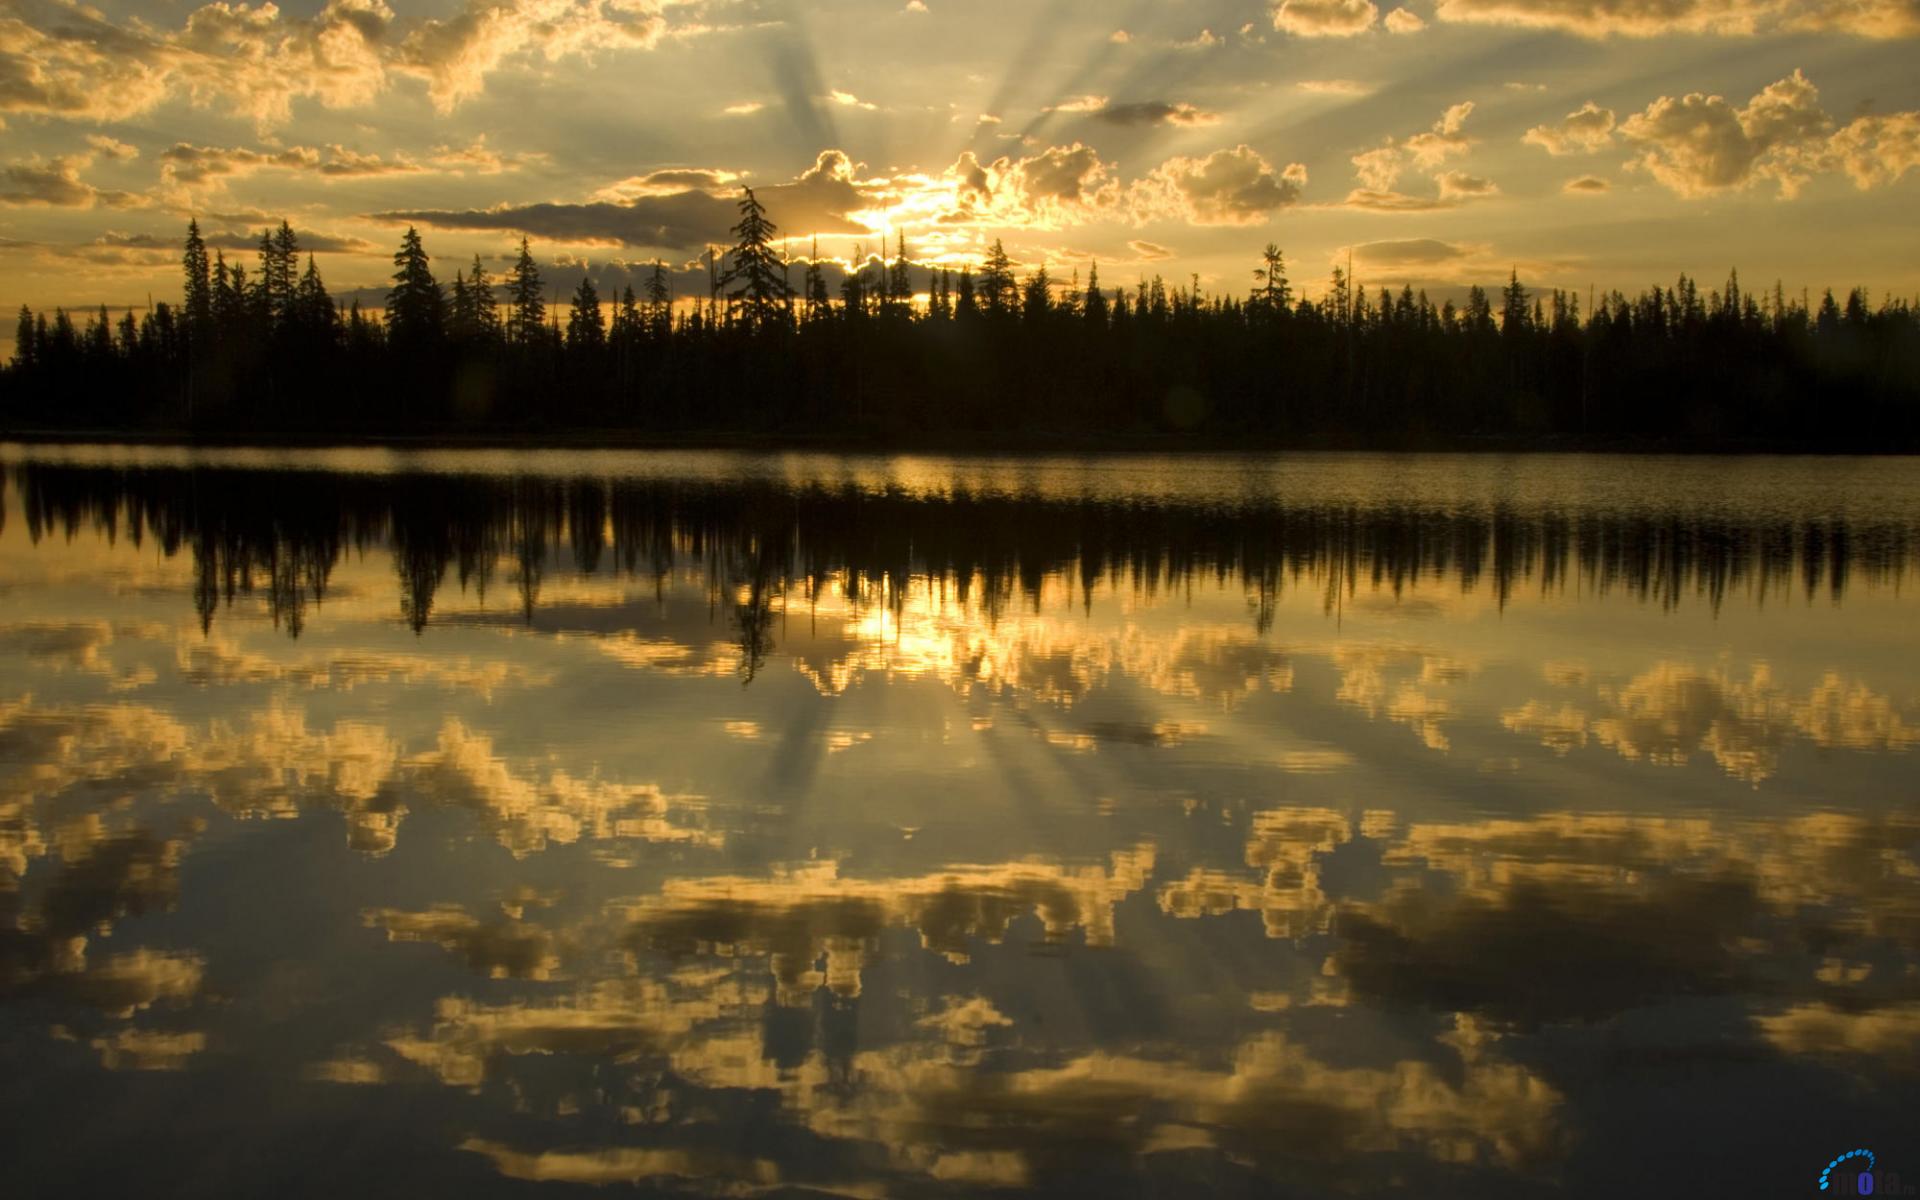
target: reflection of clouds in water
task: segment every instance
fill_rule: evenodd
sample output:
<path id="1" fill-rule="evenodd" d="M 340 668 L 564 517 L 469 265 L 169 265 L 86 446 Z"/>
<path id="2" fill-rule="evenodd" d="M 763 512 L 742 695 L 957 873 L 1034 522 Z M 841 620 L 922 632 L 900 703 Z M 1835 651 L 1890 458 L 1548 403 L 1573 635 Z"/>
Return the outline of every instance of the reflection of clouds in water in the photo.
<path id="1" fill-rule="evenodd" d="M 1429 689 L 1466 679 L 1474 668 L 1455 659 L 1397 645 L 1341 643 L 1333 647 L 1332 658 L 1342 677 L 1334 699 L 1365 712 L 1371 719 L 1385 716 L 1388 720 L 1409 726 L 1427 747 L 1445 753 L 1452 746 L 1443 726 L 1456 718 L 1453 702 Z M 1415 665 L 1419 668 L 1417 679 L 1412 674 Z"/>
<path id="2" fill-rule="evenodd" d="M 1920 1000 L 1866 1011 L 1855 1011 L 1828 1003 L 1797 1004 L 1779 1013 L 1758 1015 L 1754 1022 L 1765 1040 L 1785 1054 L 1835 1058 L 1872 1059 L 1876 1064 L 1908 1069 L 1920 1059 Z"/>
<path id="3" fill-rule="evenodd" d="M 559 965 L 552 935 L 543 928 L 519 920 L 482 922 L 457 906 L 445 905 L 417 913 L 388 908 L 369 910 L 362 915 L 366 926 L 384 928 L 390 941 L 432 943 L 463 957 L 470 968 L 492 978 L 548 980 Z"/>
<path id="4" fill-rule="evenodd" d="M 894 879 L 842 878 L 835 863 L 810 864 L 769 878 L 728 877 L 667 880 L 659 895 L 634 902 L 628 939 L 635 948 L 671 955 L 767 956 L 783 1004 L 802 1004 L 822 986 L 848 999 L 860 994 L 862 969 L 878 951 L 877 939 L 892 926 L 918 929 L 924 946 L 959 964 L 968 961 L 970 940 L 1002 941 L 1014 919 L 1031 913 L 1041 921 L 1048 942 L 1059 942 L 1079 928 L 1088 946 L 1113 945 L 1113 908 L 1123 897 L 1142 888 L 1153 867 L 1153 850 L 1146 845 L 1113 854 L 1110 868 L 1039 862 L 957 867 L 922 876 Z"/>
<path id="5" fill-rule="evenodd" d="M 385 1045 L 402 1059 L 426 1070 L 449 1086 L 478 1088 L 511 1057 L 527 1055 L 562 1055 L 621 1060 L 666 1053 L 700 1024 L 743 1013 L 764 1001 L 764 996 L 730 976 L 715 982 L 700 980 L 689 988 L 671 976 L 605 980 L 581 988 L 573 994 L 542 1003 L 514 1002 L 494 1005 L 455 996 L 439 1001 L 433 1026 L 423 1034 L 404 1033 L 389 1039 Z"/>
<path id="6" fill-rule="evenodd" d="M 308 728 L 305 711 L 278 696 L 238 725 L 218 718 L 197 732 L 155 708 L 135 704 L 38 706 L 30 698 L 0 704 L 0 866 L 17 877 L 46 850 L 47 838 L 35 809 L 70 793 L 171 796 L 204 791 L 222 809 L 237 816 L 294 817 L 309 808 L 334 808 L 344 814 L 352 847 L 375 855 L 392 850 L 408 803 L 442 803 L 479 811 L 490 820 L 502 845 L 519 855 L 588 838 L 718 845 L 722 834 L 677 824 L 670 814 L 696 806 L 695 798 L 665 795 L 657 785 L 620 783 L 552 768 L 543 776 L 518 774 L 493 748 L 492 740 L 449 717 L 431 749 L 411 755 L 380 725 L 344 719 L 325 731 Z"/>
<path id="7" fill-rule="evenodd" d="M 490 701 L 498 689 L 550 687 L 556 676 L 550 671 L 497 659 L 477 661 L 463 656 L 412 654 L 363 649 L 294 656 L 247 651 L 231 638 L 195 634 L 184 634 L 175 645 L 176 670 L 180 679 L 202 687 L 283 682 L 299 688 L 350 691 L 359 686 L 374 684 L 440 688 L 471 693 Z"/>
<path id="8" fill-rule="evenodd" d="M 680 826 L 669 819 L 670 810 L 694 806 L 697 798 L 667 795 L 656 784 L 627 784 L 572 775 L 563 768 L 554 768 L 543 778 L 518 774 L 494 749 L 492 738 L 471 731 L 457 718 L 447 718 L 434 749 L 405 760 L 406 793 L 432 801 L 482 811 L 495 825 L 498 842 L 518 857 L 544 849 L 550 844 L 569 844 L 584 839 L 628 839 L 718 846 L 724 838 L 720 832 Z"/>
<path id="9" fill-rule="evenodd" d="M 99 1053 L 102 1066 L 109 1070 L 183 1070 L 191 1056 L 204 1050 L 207 1042 L 205 1034 L 196 1031 L 172 1032 L 126 1028 L 109 1035 L 91 1039 L 91 1047 Z"/>
<path id="10" fill-rule="evenodd" d="M 979 597 L 990 594 L 983 579 L 975 579 L 970 588 L 951 591 L 916 587 L 898 595 L 896 605 L 864 606 L 833 584 L 820 590 L 809 619 L 838 629 L 838 635 L 795 639 L 792 662 L 824 695 L 839 695 L 865 675 L 935 678 L 962 692 L 1017 693 L 1041 702 L 1069 706 L 1121 677 L 1164 696 L 1194 699 L 1227 710 L 1258 691 L 1286 692 L 1293 684 L 1288 654 L 1262 637 L 1236 627 L 1191 623 L 1172 630 L 1156 630 L 1124 616 L 1117 625 L 1100 626 L 1070 614 L 1071 587 L 1062 579 L 1044 584 L 1032 612 L 997 612 Z"/>
<path id="11" fill-rule="evenodd" d="M 1562 754 L 1593 739 L 1630 760 L 1679 767 L 1704 750 L 1731 776 L 1750 783 L 1762 782 L 1777 772 L 1780 751 L 1798 736 L 1823 749 L 1906 751 L 1920 743 L 1920 723 L 1899 709 L 1889 696 L 1873 691 L 1864 682 L 1828 672 L 1802 696 L 1776 683 L 1765 663 L 1753 664 L 1744 680 L 1723 668 L 1704 670 L 1668 660 L 1620 685 L 1600 684 L 1594 689 L 1599 715 L 1572 703 L 1533 700 L 1500 714 L 1504 727 Z M 1563 678 L 1568 687 L 1586 682 L 1583 675 Z"/>
<path id="12" fill-rule="evenodd" d="M 1282 808 L 1253 814 L 1244 857 L 1248 866 L 1265 869 L 1265 877 L 1255 882 L 1225 871 L 1196 867 L 1184 879 L 1164 885 L 1157 895 L 1161 909 L 1177 917 L 1220 916 L 1237 910 L 1260 912 L 1268 937 L 1296 939 L 1329 930 L 1335 907 L 1321 889 L 1317 858 L 1352 838 L 1350 818 L 1333 810 L 1321 808 Z"/>
<path id="13" fill-rule="evenodd" d="M 38 669 L 60 672 L 68 670 L 105 677 L 113 691 L 135 690 L 157 680 L 157 673 L 145 664 L 118 670 L 105 652 L 118 638 L 143 639 L 170 632 L 164 627 L 126 623 L 112 624 L 103 620 L 86 622 L 29 622 L 0 626 L 0 657 L 19 655 Z"/>

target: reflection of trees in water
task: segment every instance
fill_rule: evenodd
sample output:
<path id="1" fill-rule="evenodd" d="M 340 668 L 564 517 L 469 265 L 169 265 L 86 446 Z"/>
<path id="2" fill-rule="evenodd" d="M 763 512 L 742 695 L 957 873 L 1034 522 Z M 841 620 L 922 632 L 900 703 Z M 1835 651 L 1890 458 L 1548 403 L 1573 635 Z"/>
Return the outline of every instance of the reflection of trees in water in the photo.
<path id="1" fill-rule="evenodd" d="M 1717 609 L 1731 596 L 1841 598 L 1858 573 L 1871 583 L 1903 576 L 1914 556 L 1920 527 L 1898 518 L 1701 518 L 1677 511 L 1575 512 L 1539 508 L 1249 504 L 1230 508 L 1042 499 L 960 492 L 943 499 L 783 485 L 436 475 L 360 475 L 229 470 L 79 468 L 36 464 L 14 468 L 30 536 L 153 539 L 169 558 L 187 546 L 195 560 L 194 604 L 204 626 L 237 596 L 264 590 L 272 617 L 296 637 L 343 551 L 387 547 L 393 553 L 402 613 L 415 630 L 424 629 L 448 572 L 483 595 L 498 559 L 509 559 L 523 615 L 531 621 L 552 555 L 562 553 L 573 572 L 650 575 L 659 587 L 678 563 L 698 566 L 716 591 L 732 597 L 749 676 L 770 647 L 772 596 L 836 585 L 859 600 L 896 604 L 921 581 L 994 621 L 1014 605 L 1034 605 L 1052 577 L 1077 583 L 1085 604 L 1102 584 L 1150 598 L 1208 580 L 1245 587 L 1256 629 L 1267 629 L 1288 586 L 1312 585 L 1330 612 L 1362 590 L 1400 595 L 1418 582 L 1449 581 L 1467 593 L 1489 587 L 1502 605 L 1520 591 L 1624 593 L 1669 608 L 1695 598 Z"/>

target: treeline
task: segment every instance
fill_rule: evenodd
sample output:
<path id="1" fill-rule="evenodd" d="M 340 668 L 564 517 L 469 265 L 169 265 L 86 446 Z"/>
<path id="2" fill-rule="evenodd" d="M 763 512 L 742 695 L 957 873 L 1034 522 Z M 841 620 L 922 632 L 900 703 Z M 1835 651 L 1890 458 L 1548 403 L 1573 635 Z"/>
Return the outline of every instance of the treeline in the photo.
<path id="1" fill-rule="evenodd" d="M 1480 436 L 1888 449 L 1920 443 L 1920 310 L 1909 300 L 1745 290 L 1735 275 L 1709 291 L 1687 278 L 1631 296 L 1533 292 L 1515 276 L 1496 294 L 1474 287 L 1461 307 L 1407 289 L 1370 292 L 1337 271 L 1319 300 L 1295 295 L 1280 250 L 1268 245 L 1245 296 L 1144 280 L 1132 288 L 1103 289 L 1096 267 L 1064 284 L 1040 268 L 1021 279 L 998 243 L 979 267 L 925 269 L 899 254 L 854 265 L 831 295 L 818 255 L 791 262 L 777 248 L 775 227 L 748 190 L 732 250 L 710 257 L 706 295 L 674 297 L 663 265 L 642 289 L 602 298 L 588 274 L 566 305 L 551 305 L 526 240 L 505 280 L 495 280 L 478 257 L 443 286 L 416 231 L 405 233 L 383 310 L 337 305 L 288 224 L 262 235 L 255 270 L 209 254 L 195 224 L 185 238 L 183 300 L 112 321 L 104 308 L 88 319 L 20 310 L 14 360 L 0 375 L 0 422 L 17 429 L 192 431 L 229 434 L 518 434 L 590 429 L 668 435 L 738 434 L 891 437 L 1019 433 L 1093 439 L 1180 432 L 1221 439 L 1393 446 Z"/>
<path id="2" fill-rule="evenodd" d="M 581 613 L 567 600 L 541 607 L 545 580 L 605 574 L 652 581 L 660 593 L 691 575 L 705 582 L 712 605 L 752 632 L 781 604 L 797 610 L 830 587 L 862 604 L 895 606 L 926 588 L 978 608 L 990 622 L 1023 608 L 1038 610 L 1047 591 L 1080 605 L 1096 594 L 1179 597 L 1207 581 L 1245 588 L 1253 627 L 1265 632 L 1286 592 L 1305 590 L 1330 610 L 1362 592 L 1401 592 L 1437 578 L 1469 594 L 1486 589 L 1502 607 L 1516 594 L 1606 594 L 1616 589 L 1651 605 L 1840 601 L 1853 584 L 1899 587 L 1920 560 L 1920 528 L 1901 516 L 1700 516 L 1679 510 L 1569 512 L 1554 506 L 1142 503 L 959 492 L 943 497 L 778 483 L 443 474 L 366 474 L 245 469 L 112 468 L 29 462 L 7 470 L 29 541 L 67 541 L 85 533 L 192 558 L 192 601 L 204 629 L 236 601 L 261 597 L 276 624 L 298 637 L 310 607 L 325 602 L 336 565 L 385 549 L 393 557 L 395 610 L 418 633 L 451 596 L 474 596 L 531 623 L 563 627 Z"/>

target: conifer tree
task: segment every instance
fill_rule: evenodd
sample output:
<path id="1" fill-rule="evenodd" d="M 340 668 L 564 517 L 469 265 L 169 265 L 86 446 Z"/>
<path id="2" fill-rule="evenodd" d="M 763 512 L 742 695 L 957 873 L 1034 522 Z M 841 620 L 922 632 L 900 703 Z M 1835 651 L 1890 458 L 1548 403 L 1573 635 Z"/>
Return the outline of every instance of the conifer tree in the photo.
<path id="1" fill-rule="evenodd" d="M 210 342 L 213 333 L 212 284 L 207 248 L 195 219 L 190 219 L 182 263 L 185 280 L 184 293 L 184 311 L 189 337 L 197 342 Z"/>
<path id="2" fill-rule="evenodd" d="M 647 318 L 657 335 L 663 336 L 670 331 L 672 295 L 670 283 L 663 262 L 657 259 L 647 285 Z"/>
<path id="3" fill-rule="evenodd" d="M 1104 325 L 1107 320 L 1107 304 L 1099 285 L 1098 277 L 1097 262 L 1090 263 L 1087 284 L 1081 310 L 1082 315 L 1089 325 Z"/>
<path id="4" fill-rule="evenodd" d="M 1017 285 L 1011 269 L 1011 263 L 1000 240 L 996 239 L 993 247 L 983 265 L 978 285 L 979 297 L 989 315 L 997 315 L 1011 311 L 1015 302 Z"/>
<path id="5" fill-rule="evenodd" d="M 537 344 L 541 339 L 546 318 L 542 290 L 543 285 L 540 273 L 531 254 L 528 240 L 523 237 L 518 256 L 509 278 L 508 287 L 509 306 L 506 329 L 508 342 L 521 345 Z"/>
<path id="6" fill-rule="evenodd" d="M 445 332 L 445 297 L 431 273 L 428 258 L 416 229 L 410 225 L 394 258 L 394 285 L 386 298 L 386 318 L 389 337 L 395 344 L 419 349 L 441 341 Z"/>
<path id="7" fill-rule="evenodd" d="M 566 332 L 566 344 L 569 350 L 592 352 L 603 348 L 606 343 L 606 326 L 597 290 L 594 286 L 590 272 L 583 271 L 582 279 L 571 301 Z"/>
<path id="8" fill-rule="evenodd" d="M 1291 303 L 1291 288 L 1285 273 L 1284 255 L 1276 243 L 1268 243 L 1263 252 L 1262 266 L 1255 269 L 1254 276 L 1258 285 L 1255 290 L 1255 295 L 1269 314 L 1280 314 L 1286 312 Z"/>
<path id="9" fill-rule="evenodd" d="M 729 263 L 718 284 L 728 290 L 726 294 L 729 319 L 742 321 L 751 329 L 762 330 L 784 322 L 786 307 L 791 298 L 791 290 L 786 283 L 784 267 L 772 244 L 777 229 L 750 188 L 742 187 L 743 196 L 738 203 L 740 221 L 731 230 L 738 240 L 729 255 Z"/>
<path id="10" fill-rule="evenodd" d="M 490 344 L 497 342 L 500 335 L 500 318 L 492 277 L 486 269 L 480 256 L 476 254 L 467 277 L 467 288 L 473 337 L 482 342 Z"/>

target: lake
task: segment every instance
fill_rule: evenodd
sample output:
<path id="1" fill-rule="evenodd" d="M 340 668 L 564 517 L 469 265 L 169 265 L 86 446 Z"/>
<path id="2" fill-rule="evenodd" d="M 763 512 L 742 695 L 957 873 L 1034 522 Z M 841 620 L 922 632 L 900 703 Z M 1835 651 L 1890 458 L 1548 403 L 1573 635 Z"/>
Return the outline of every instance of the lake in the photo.
<path id="1" fill-rule="evenodd" d="M 612 1183 L 665 1194 L 1654 1196 L 1814 1194 L 1831 1159 L 1871 1147 L 1883 1172 L 1920 1173 L 1920 460 L 1330 455 L 944 458 L 672 452 L 290 451 L 0 446 L 0 1096 L 8 1194 L 565 1195 Z"/>

